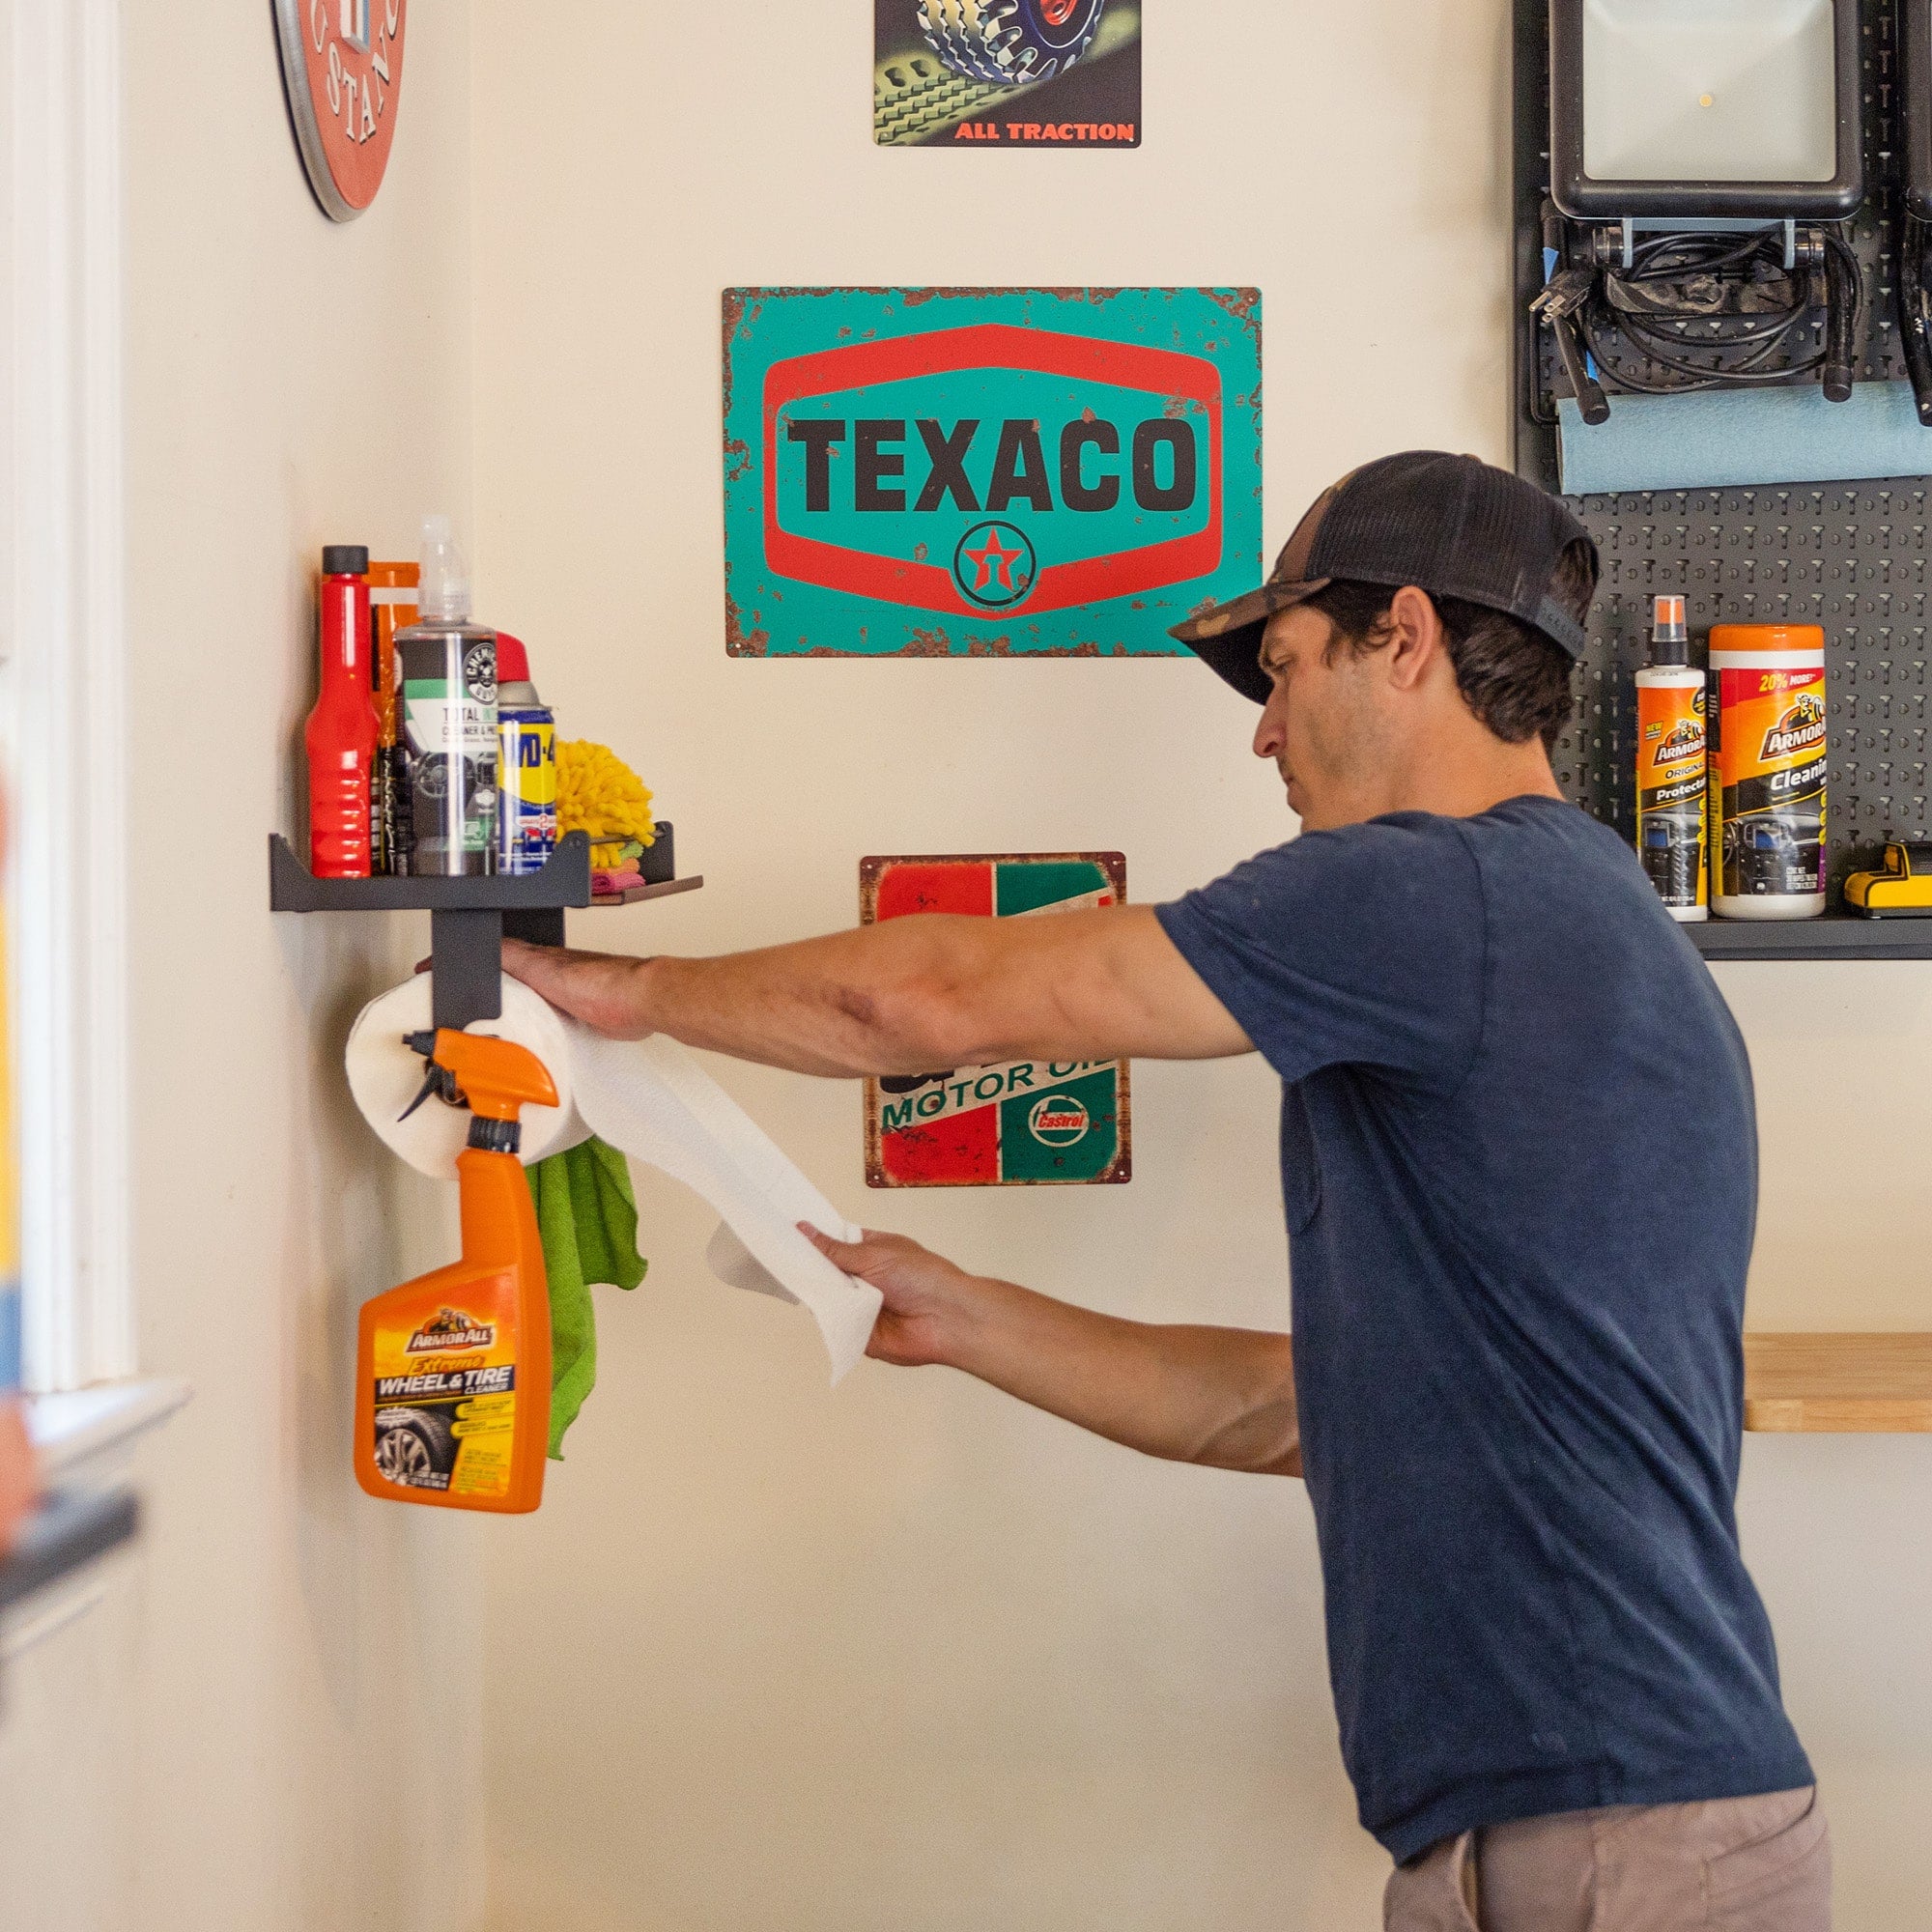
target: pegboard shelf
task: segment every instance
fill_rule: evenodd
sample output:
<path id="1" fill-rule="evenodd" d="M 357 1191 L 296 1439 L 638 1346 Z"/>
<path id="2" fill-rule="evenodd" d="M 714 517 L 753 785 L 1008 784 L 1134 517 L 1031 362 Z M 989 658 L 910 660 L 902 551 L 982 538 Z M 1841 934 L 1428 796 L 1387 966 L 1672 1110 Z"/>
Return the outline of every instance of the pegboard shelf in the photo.
<path id="1" fill-rule="evenodd" d="M 1745 1428 L 1758 1432 L 1854 1433 L 1932 1433 L 1932 1334 L 1905 1332 L 1836 1333 L 1752 1333 L 1745 1336 L 1746 1373 Z"/>
<path id="2" fill-rule="evenodd" d="M 1845 914 L 1796 921 L 1712 920 L 1684 927 L 1702 955 L 1715 960 L 1922 959 L 1932 959 L 1932 919 L 1904 917 L 1879 920 Z"/>

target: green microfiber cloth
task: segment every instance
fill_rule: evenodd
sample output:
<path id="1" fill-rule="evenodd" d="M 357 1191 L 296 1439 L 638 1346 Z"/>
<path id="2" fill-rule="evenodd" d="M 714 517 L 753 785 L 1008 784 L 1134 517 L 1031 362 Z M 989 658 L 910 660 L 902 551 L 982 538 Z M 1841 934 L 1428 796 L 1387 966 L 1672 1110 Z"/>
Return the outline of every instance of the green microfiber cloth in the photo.
<path id="1" fill-rule="evenodd" d="M 538 1161 L 526 1168 L 544 1252 L 552 1317 L 553 1375 L 549 1457 L 562 1461 L 560 1443 L 594 1386 L 597 1364 L 592 1284 L 610 1283 L 630 1291 L 643 1278 L 647 1265 L 637 1249 L 638 1208 L 625 1156 L 594 1136 L 580 1145 Z"/>

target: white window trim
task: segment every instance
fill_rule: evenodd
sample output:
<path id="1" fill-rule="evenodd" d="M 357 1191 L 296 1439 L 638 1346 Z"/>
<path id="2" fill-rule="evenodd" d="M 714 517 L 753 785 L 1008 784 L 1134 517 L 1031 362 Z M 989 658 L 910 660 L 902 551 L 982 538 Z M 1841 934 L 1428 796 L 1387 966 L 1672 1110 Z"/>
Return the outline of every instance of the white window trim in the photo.
<path id="1" fill-rule="evenodd" d="M 126 638 L 125 633 L 122 102 L 119 0 L 10 1 L 8 27 L 9 178 L 4 198 L 8 431 L 5 612 L 21 740 L 11 761 L 13 1038 L 19 1128 L 26 1382 L 32 1391 L 68 1391 L 134 1375 L 135 1353 L 129 1255 Z"/>

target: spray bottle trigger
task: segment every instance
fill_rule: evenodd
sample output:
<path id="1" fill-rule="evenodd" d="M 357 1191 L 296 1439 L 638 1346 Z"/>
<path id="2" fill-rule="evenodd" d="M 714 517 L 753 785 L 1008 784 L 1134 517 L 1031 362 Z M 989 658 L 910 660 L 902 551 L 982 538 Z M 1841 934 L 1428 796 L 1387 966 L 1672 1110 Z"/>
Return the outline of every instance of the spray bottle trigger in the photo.
<path id="1" fill-rule="evenodd" d="M 403 1035 L 404 1043 L 413 1051 L 424 1056 L 429 1061 L 423 1085 L 398 1120 L 407 1120 L 433 1094 L 453 1106 L 464 1104 L 453 1074 L 435 1060 L 437 1034 L 433 1029 Z"/>

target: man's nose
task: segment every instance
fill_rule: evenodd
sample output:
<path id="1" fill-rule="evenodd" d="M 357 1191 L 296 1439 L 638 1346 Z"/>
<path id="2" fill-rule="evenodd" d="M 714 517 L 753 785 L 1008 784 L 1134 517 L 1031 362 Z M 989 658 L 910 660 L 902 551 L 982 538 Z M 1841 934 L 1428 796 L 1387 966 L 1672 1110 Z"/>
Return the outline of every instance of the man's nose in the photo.
<path id="1" fill-rule="evenodd" d="M 1271 760 L 1278 755 L 1284 741 L 1283 724 L 1275 702 L 1271 699 L 1264 707 L 1253 740 L 1253 753 L 1260 758 Z"/>

